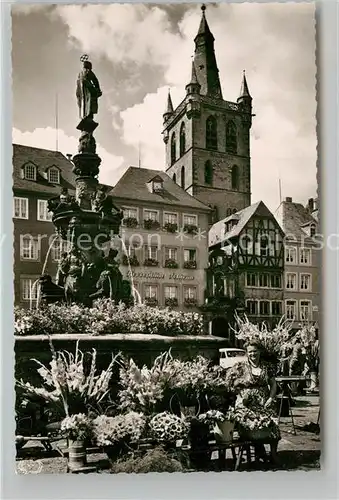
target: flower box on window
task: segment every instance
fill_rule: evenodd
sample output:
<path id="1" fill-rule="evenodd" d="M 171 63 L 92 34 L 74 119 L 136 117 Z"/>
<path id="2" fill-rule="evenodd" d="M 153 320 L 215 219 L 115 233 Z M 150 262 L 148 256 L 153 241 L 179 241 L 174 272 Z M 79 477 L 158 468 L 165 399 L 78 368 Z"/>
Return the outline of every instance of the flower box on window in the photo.
<path id="1" fill-rule="evenodd" d="M 185 230 L 183 231 L 189 234 L 196 234 L 198 231 L 198 227 L 195 225 L 189 224 L 185 224 L 183 229 Z"/>
<path id="2" fill-rule="evenodd" d="M 132 228 L 136 228 L 138 225 L 138 220 L 136 218 L 132 217 L 128 217 L 123 219 L 123 224 L 127 227 Z"/>
<path id="3" fill-rule="evenodd" d="M 165 267 L 168 268 L 178 268 L 178 264 L 175 260 L 171 259 L 166 259 L 165 263 Z"/>
<path id="4" fill-rule="evenodd" d="M 122 260 L 122 264 L 125 265 L 135 266 L 139 266 L 139 262 L 136 256 L 134 255 L 129 257 L 125 254 L 124 253 Z"/>
<path id="5" fill-rule="evenodd" d="M 197 305 L 197 299 L 192 297 L 190 298 L 188 297 L 184 299 L 184 305 L 188 307 L 193 307 Z"/>
<path id="6" fill-rule="evenodd" d="M 164 228 L 167 232 L 174 233 L 176 232 L 178 228 L 178 224 L 174 223 L 167 222 L 166 224 L 165 222 Z"/>
<path id="7" fill-rule="evenodd" d="M 145 221 L 144 219 L 144 228 L 149 230 L 152 229 L 158 229 L 160 228 L 160 224 L 159 221 L 150 219 L 146 219 Z"/>
<path id="8" fill-rule="evenodd" d="M 148 259 L 145 259 L 144 264 L 145 266 L 150 267 L 157 267 L 159 263 L 158 260 L 150 258 L 146 258 Z"/>
<path id="9" fill-rule="evenodd" d="M 188 261 L 184 262 L 184 268 L 187 269 L 196 269 L 197 267 L 197 262 L 193 260 Z"/>
<path id="10" fill-rule="evenodd" d="M 178 299 L 176 298 L 171 298 L 167 297 L 166 299 L 165 297 L 165 305 L 168 307 L 174 307 L 178 306 Z"/>
<path id="11" fill-rule="evenodd" d="M 158 305 L 158 300 L 154 297 L 147 297 L 144 299 L 144 303 L 149 306 L 154 306 Z"/>

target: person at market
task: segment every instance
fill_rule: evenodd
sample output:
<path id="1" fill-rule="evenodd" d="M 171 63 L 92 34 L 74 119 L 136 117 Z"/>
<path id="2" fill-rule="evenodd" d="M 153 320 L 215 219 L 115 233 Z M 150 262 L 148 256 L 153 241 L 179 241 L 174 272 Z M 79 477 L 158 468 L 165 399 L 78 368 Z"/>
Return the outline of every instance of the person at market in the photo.
<path id="1" fill-rule="evenodd" d="M 261 354 L 261 347 L 259 343 L 252 341 L 245 345 L 246 353 L 246 360 L 237 363 L 229 369 L 226 375 L 226 382 L 228 389 L 236 394 L 235 413 L 240 430 L 243 423 L 244 429 L 251 429 L 252 425 L 258 421 L 262 421 L 260 429 L 267 440 L 271 442 L 271 457 L 272 461 L 277 462 L 277 448 L 280 437 L 280 431 L 278 425 L 275 421 L 276 411 L 275 399 L 277 390 L 277 386 L 272 369 L 269 364 L 265 363 Z M 258 443 L 256 447 L 256 452 L 257 458 L 264 458 L 266 455 L 263 444 Z"/>

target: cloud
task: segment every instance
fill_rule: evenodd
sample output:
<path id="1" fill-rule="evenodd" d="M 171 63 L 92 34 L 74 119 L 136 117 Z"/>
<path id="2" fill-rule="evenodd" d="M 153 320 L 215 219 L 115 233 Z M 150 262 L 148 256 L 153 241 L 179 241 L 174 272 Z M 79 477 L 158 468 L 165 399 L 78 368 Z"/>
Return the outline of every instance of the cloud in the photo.
<path id="1" fill-rule="evenodd" d="M 31 132 L 26 131 L 24 132 L 13 127 L 12 134 L 12 139 L 13 143 L 40 148 L 55 150 L 56 148 L 56 129 L 51 127 L 45 128 L 37 128 Z M 100 168 L 99 181 L 113 186 L 124 172 L 127 168 L 123 163 L 123 158 L 120 156 L 114 156 L 108 152 L 97 143 L 97 152 L 102 161 Z M 66 135 L 64 131 L 59 129 L 58 132 L 58 150 L 64 154 L 76 154 L 78 146 L 78 139 L 72 136 Z"/>

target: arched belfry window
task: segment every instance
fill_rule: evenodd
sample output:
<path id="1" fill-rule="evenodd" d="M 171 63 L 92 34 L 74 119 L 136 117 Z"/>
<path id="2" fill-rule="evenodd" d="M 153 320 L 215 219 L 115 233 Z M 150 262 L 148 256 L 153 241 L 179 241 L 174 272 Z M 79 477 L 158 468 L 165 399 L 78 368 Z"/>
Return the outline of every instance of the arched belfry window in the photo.
<path id="1" fill-rule="evenodd" d="M 213 168 L 210 160 L 208 160 L 205 162 L 204 173 L 204 178 L 205 184 L 212 185 L 213 181 Z"/>
<path id="2" fill-rule="evenodd" d="M 231 173 L 231 185 L 233 190 L 238 190 L 239 188 L 239 170 L 237 165 L 233 165 Z"/>
<path id="3" fill-rule="evenodd" d="M 237 154 L 237 129 L 235 123 L 231 120 L 227 122 L 226 129 L 226 151 L 230 153 Z"/>
<path id="4" fill-rule="evenodd" d="M 206 149 L 218 150 L 217 149 L 217 121 L 215 117 L 211 116 L 207 118 L 206 123 Z"/>
<path id="5" fill-rule="evenodd" d="M 171 139 L 171 164 L 175 163 L 176 159 L 176 140 L 175 133 L 173 133 Z"/>
<path id="6" fill-rule="evenodd" d="M 226 217 L 230 216 L 232 213 L 232 209 L 231 208 L 227 208 L 226 213 Z"/>
<path id="7" fill-rule="evenodd" d="M 180 156 L 181 156 L 185 153 L 186 149 L 186 141 L 185 126 L 184 121 L 181 125 L 180 132 Z"/>
<path id="8" fill-rule="evenodd" d="M 185 168 L 186 167 L 182 166 L 181 171 L 181 186 L 184 190 L 185 188 Z"/>
<path id="9" fill-rule="evenodd" d="M 174 173 L 173 176 L 173 180 L 176 184 L 176 173 Z"/>

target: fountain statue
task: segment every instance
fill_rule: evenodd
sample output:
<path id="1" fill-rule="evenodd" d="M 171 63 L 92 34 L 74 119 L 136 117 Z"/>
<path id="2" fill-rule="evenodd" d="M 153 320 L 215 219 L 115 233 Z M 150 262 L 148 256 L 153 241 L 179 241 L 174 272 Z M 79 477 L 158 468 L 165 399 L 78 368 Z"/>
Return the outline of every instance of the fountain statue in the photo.
<path id="1" fill-rule="evenodd" d="M 39 281 L 41 301 L 48 303 L 64 300 L 68 303 L 76 302 L 90 306 L 95 298 L 106 298 L 131 304 L 132 292 L 130 283 L 123 278 L 116 260 L 117 250 L 110 249 L 106 257 L 101 246 L 112 241 L 112 236 L 118 236 L 123 214 L 114 204 L 105 187 L 99 185 L 97 177 L 101 160 L 96 151 L 96 143 L 93 133 L 98 125 L 92 118 L 98 111 L 98 100 L 102 93 L 99 82 L 92 69 L 92 65 L 86 54 L 80 58 L 84 66 L 77 77 L 76 94 L 80 118 L 77 128 L 81 133 L 79 140 L 78 154 L 73 157 L 73 172 L 76 176 L 75 183 L 75 195 L 71 195 L 65 187 L 61 190 L 60 195 L 49 200 L 48 205 L 57 234 L 63 239 L 69 241 L 70 251 L 62 253 L 58 266 L 56 283 L 52 282 L 51 275 L 42 275 Z"/>

